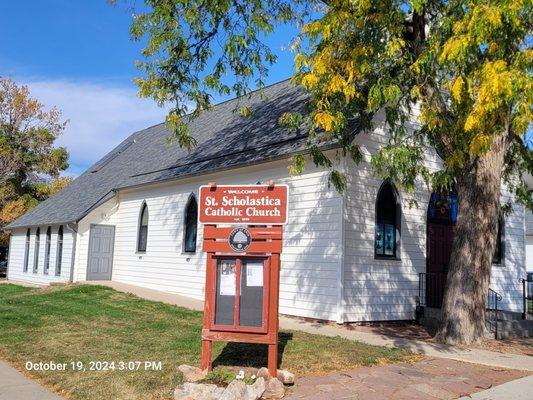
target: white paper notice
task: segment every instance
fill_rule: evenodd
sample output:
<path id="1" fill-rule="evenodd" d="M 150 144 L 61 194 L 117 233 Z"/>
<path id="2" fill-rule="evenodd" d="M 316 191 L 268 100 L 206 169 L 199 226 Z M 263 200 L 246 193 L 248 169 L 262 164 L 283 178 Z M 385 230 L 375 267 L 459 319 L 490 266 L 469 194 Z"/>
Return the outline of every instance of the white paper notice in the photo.
<path id="1" fill-rule="evenodd" d="M 235 282 L 235 276 L 234 272 L 229 274 L 221 274 L 220 277 L 220 295 L 223 296 L 235 296 L 236 291 Z"/>
<path id="2" fill-rule="evenodd" d="M 246 278 L 247 278 L 246 282 L 248 287 L 259 287 L 263 286 L 263 262 L 246 262 Z"/>

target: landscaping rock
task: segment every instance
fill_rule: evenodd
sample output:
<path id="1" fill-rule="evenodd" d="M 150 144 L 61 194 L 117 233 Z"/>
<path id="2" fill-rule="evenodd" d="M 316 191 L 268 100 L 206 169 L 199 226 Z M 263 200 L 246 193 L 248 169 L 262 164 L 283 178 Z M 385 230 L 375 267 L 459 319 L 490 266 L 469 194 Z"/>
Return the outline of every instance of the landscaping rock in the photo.
<path id="1" fill-rule="evenodd" d="M 266 383 L 266 387 L 264 392 L 261 398 L 266 400 L 273 399 L 280 399 L 284 397 L 285 391 L 284 386 L 280 380 L 276 378 L 270 378 Z"/>
<path id="2" fill-rule="evenodd" d="M 228 385 L 222 394 L 219 399 L 222 400 L 248 400 L 247 393 L 247 385 L 241 380 L 235 379 Z"/>
<path id="3" fill-rule="evenodd" d="M 295 375 L 287 370 L 277 370 L 277 379 L 281 381 L 284 385 L 293 385 L 295 382 Z"/>
<path id="4" fill-rule="evenodd" d="M 196 382 L 206 377 L 207 371 L 203 371 L 199 368 L 192 366 L 184 364 L 183 364 L 178 367 L 178 369 L 184 376 L 184 380 L 187 382 Z"/>
<path id="5" fill-rule="evenodd" d="M 174 400 L 218 400 L 222 394 L 224 390 L 223 388 L 220 388 L 213 384 L 205 384 L 189 383 L 185 383 L 181 388 L 179 387 L 175 389 L 174 394 Z"/>
<path id="6" fill-rule="evenodd" d="M 264 392 L 266 387 L 265 383 L 265 379 L 262 377 L 258 377 L 254 383 L 254 384 L 246 386 L 247 392 L 247 400 L 257 400 L 261 398 Z"/>
<path id="7" fill-rule="evenodd" d="M 264 367 L 262 367 L 257 371 L 256 375 L 258 378 L 261 377 L 265 379 L 265 380 L 269 380 L 271 376 L 270 375 L 268 369 Z"/>

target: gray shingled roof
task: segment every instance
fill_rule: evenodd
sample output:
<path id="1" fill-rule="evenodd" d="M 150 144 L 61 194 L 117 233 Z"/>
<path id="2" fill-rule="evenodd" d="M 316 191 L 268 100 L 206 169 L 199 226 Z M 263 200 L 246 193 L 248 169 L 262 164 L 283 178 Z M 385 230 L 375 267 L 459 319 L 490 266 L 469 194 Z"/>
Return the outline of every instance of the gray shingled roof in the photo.
<path id="1" fill-rule="evenodd" d="M 307 137 L 305 133 L 282 128 L 277 122 L 282 112 L 299 110 L 303 111 L 307 98 L 304 92 L 294 87 L 286 80 L 253 93 L 251 99 L 245 100 L 252 110 L 252 117 L 245 118 L 235 111 L 238 99 L 219 104 L 189 124 L 191 134 L 199 143 L 190 153 L 176 145 L 169 145 L 167 141 L 169 133 L 164 123 L 146 129 L 133 134 L 59 193 L 40 204 L 6 227 L 8 229 L 23 227 L 72 223 L 79 221 L 92 209 L 113 196 L 116 189 L 176 179 L 285 157 L 289 154 L 305 150 Z M 92 172 L 102 161 L 106 163 L 96 172 Z M 118 153 L 115 157 L 109 156 Z"/>

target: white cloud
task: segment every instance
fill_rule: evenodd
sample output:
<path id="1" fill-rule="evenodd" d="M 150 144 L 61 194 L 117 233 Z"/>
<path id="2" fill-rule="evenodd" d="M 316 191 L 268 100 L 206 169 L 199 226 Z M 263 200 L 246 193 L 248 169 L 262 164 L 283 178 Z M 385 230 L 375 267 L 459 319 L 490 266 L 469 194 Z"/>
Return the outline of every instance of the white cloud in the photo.
<path id="1" fill-rule="evenodd" d="M 100 83 L 80 82 L 61 80 L 24 80 L 24 84 L 28 86 L 32 97 L 37 99 L 48 108 L 56 105 L 62 112 L 63 118 L 69 120 L 67 127 L 56 143 L 67 148 L 70 156 L 69 162 L 70 167 L 67 171 L 66 175 L 78 175 L 99 159 L 125 138 L 134 132 L 164 121 L 166 110 L 158 107 L 152 100 L 139 98 L 135 87 L 108 86 Z"/>

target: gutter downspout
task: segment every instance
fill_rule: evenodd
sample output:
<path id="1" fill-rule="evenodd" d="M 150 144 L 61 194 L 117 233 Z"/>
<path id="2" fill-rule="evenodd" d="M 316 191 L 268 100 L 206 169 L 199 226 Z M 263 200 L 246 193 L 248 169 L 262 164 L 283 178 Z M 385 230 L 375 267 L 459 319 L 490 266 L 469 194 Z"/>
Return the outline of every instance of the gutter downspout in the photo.
<path id="1" fill-rule="evenodd" d="M 75 260 L 76 250 L 77 236 L 78 232 L 74 227 L 69 224 L 66 224 L 67 228 L 74 233 L 73 238 L 72 244 L 71 259 L 71 264 L 69 282 L 73 284 L 74 270 Z"/>

